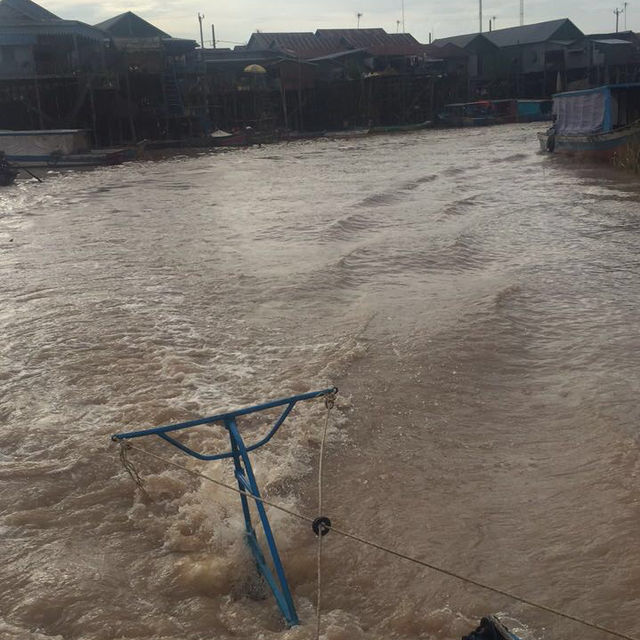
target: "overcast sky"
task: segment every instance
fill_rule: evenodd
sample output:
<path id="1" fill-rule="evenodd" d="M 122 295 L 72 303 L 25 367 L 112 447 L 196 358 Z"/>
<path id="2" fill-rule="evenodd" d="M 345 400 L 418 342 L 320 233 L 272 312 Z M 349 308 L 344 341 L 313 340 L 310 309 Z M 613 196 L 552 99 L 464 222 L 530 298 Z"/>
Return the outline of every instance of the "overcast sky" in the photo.
<path id="1" fill-rule="evenodd" d="M 361 13 L 360 28 L 382 27 L 390 34 L 402 29 L 403 0 L 299 0 L 295 2 L 288 0 L 216 0 L 105 0 L 99 3 L 82 0 L 42 0 L 39 4 L 61 17 L 94 24 L 126 11 L 132 11 L 172 36 L 199 39 L 198 12 L 204 15 L 203 26 L 205 47 L 211 44 L 211 23 L 215 24 L 216 39 L 219 47 L 245 43 L 253 31 L 313 31 L 318 28 L 356 28 L 357 13 Z M 478 0 L 404 0 L 404 30 L 423 43 L 428 42 L 430 31 L 435 38 L 479 31 Z M 615 7 L 623 9 L 623 0 L 608 0 L 525 0 L 525 24 L 567 17 L 586 33 L 615 31 Z M 519 0 L 483 0 L 483 28 L 488 31 L 488 19 L 495 16 L 497 29 L 519 25 Z M 626 23 L 627 29 L 640 30 L 640 1 L 635 6 L 632 1 L 627 7 Z M 620 14 L 620 31 L 625 27 L 625 14 Z"/>

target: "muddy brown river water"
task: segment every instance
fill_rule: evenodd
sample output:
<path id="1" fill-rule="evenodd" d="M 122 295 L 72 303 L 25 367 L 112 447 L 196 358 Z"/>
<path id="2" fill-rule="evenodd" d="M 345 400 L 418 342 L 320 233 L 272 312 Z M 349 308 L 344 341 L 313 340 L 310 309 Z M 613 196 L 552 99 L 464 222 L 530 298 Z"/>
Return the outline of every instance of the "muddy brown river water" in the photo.
<path id="1" fill-rule="evenodd" d="M 577 167 L 537 153 L 536 124 L 295 143 L 221 153 L 186 156 L 77 173 L 48 174 L 43 184 L 24 182 L 0 192 L 0 418 L 0 638 L 34 640 L 177 640 L 249 638 L 296 640 L 315 639 L 316 543 L 309 526 L 269 509 L 302 625 L 286 631 L 271 598 L 263 598 L 242 538 L 243 523 L 237 495 L 134 451 L 132 455 L 150 496 L 145 497 L 122 469 L 111 433 L 183 420 L 336 384 L 341 389 L 328 431 L 324 468 L 324 511 L 340 526 L 386 546 L 632 636 L 640 637 L 640 407 L 638 400 L 640 356 L 640 182 L 602 167 Z M 322 635 L 328 640 L 451 640 L 469 631 L 481 615 L 497 611 L 524 640 L 601 639 L 612 637 L 331 534 L 323 540 Z M 325 416 L 321 402 L 299 405 L 271 443 L 252 456 L 264 495 L 294 510 L 315 515 L 318 451 Z M 225 481 L 233 480 L 229 462 L 199 463 L 155 440 L 144 444 L 149 450 Z M 226 446 L 220 428 L 199 429 L 190 441 L 211 451 Z M 250 441 L 265 429 L 255 419 L 242 428 Z"/>

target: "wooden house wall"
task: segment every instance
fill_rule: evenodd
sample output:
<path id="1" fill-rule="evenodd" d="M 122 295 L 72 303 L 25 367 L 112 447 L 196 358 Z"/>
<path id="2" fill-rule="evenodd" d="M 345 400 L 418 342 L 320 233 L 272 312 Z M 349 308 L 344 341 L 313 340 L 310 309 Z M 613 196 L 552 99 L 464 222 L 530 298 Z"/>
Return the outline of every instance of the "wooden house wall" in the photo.
<path id="1" fill-rule="evenodd" d="M 7 45 L 5 46 L 0 46 L 0 79 L 12 78 L 28 76 L 32 76 L 35 70 L 35 65 L 32 45 Z"/>

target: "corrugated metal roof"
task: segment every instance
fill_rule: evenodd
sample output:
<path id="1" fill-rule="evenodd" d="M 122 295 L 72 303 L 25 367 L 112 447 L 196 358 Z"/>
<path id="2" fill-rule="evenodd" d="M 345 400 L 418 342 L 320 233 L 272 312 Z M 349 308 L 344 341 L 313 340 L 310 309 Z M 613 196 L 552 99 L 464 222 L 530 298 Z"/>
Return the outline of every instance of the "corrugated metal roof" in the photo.
<path id="1" fill-rule="evenodd" d="M 139 16 L 130 11 L 128 11 L 95 25 L 95 27 L 104 31 L 115 37 L 133 37 L 137 38 L 154 37 L 169 38 L 170 36 Z"/>
<path id="2" fill-rule="evenodd" d="M 592 39 L 592 41 L 599 44 L 612 45 L 624 45 L 631 46 L 634 44 L 626 40 L 616 39 Z"/>
<path id="3" fill-rule="evenodd" d="M 7 7 L 29 21 L 44 22 L 60 20 L 60 18 L 34 2 L 30 0 L 0 0 L 0 7 Z"/>
<path id="4" fill-rule="evenodd" d="M 568 18 L 555 20 L 520 26 L 495 30 L 484 34 L 490 41 L 500 47 L 529 44 L 533 44 L 552 40 L 554 35 L 563 27 L 568 26 L 572 32 L 575 30 L 576 38 L 584 36 L 581 32 Z"/>
<path id="5" fill-rule="evenodd" d="M 484 35 L 479 33 L 475 33 L 471 34 L 468 34 L 436 39 L 431 44 L 438 47 L 442 47 L 448 44 L 454 45 L 463 49 L 465 48 L 473 41 L 477 38 L 484 38 Z"/>
<path id="6" fill-rule="evenodd" d="M 424 50 L 427 55 L 432 55 L 444 59 L 467 58 L 469 57 L 469 53 L 459 46 L 449 43 L 439 46 L 435 46 L 432 44 L 424 46 Z"/>
<path id="7" fill-rule="evenodd" d="M 423 53 L 423 46 L 409 33 L 395 34 L 390 34 L 381 28 L 372 28 L 370 29 L 320 29 L 316 31 L 316 36 L 323 41 L 331 41 L 339 43 L 344 47 L 351 49 L 360 48 L 365 49 L 373 55 L 417 55 Z"/>
<path id="8" fill-rule="evenodd" d="M 474 39 L 482 37 L 498 47 L 503 47 L 546 42 L 554 39 L 554 35 L 562 28 L 566 27 L 575 34 L 575 39 L 583 37 L 582 33 L 568 18 L 496 30 L 488 32 L 468 34 L 438 39 L 431 43 L 437 46 L 442 46 L 446 44 L 453 44 L 463 48 L 467 47 Z"/>
<path id="9" fill-rule="evenodd" d="M 278 50 L 289 55 L 293 55 L 307 59 L 316 58 L 358 49 L 363 49 L 374 55 L 419 55 L 423 53 L 425 45 L 420 44 L 411 34 L 388 34 L 382 27 L 373 29 L 319 29 L 315 33 L 305 32 L 253 33 L 247 46 L 247 50 L 265 49 Z"/>
<path id="10" fill-rule="evenodd" d="M 640 82 L 632 82 L 630 83 L 622 83 L 603 85 L 596 87 L 552 94 L 553 99 L 560 96 L 585 95 L 583 94 L 595 93 L 609 90 L 624 89 L 640 89 Z"/>
<path id="11" fill-rule="evenodd" d="M 29 0 L 0 0 L 0 31 L 4 39 L 8 37 L 29 39 L 39 35 L 74 35 L 102 42 L 105 38 L 105 34 L 99 30 L 82 22 L 71 20 L 64 20 Z"/>
<path id="12" fill-rule="evenodd" d="M 309 62 L 319 62 L 324 61 L 335 60 L 352 56 L 366 54 L 366 49 L 354 49 L 352 50 L 344 51 L 331 54 L 315 58 L 309 60 Z"/>
<path id="13" fill-rule="evenodd" d="M 313 33 L 309 32 L 273 32 L 269 33 L 261 32 L 255 32 L 251 37 L 246 47 L 246 50 L 265 50 L 280 51 L 289 55 L 298 56 L 304 58 L 310 58 L 334 52 L 335 50 L 330 43 L 322 42 L 317 39 Z"/>
<path id="14" fill-rule="evenodd" d="M 62 20 L 58 20 L 49 22 L 38 22 L 19 24 L 14 24 L 0 23 L 0 34 L 8 34 L 23 35 L 28 34 L 58 36 L 57 35 L 67 36 L 74 35 L 101 42 L 105 40 L 107 34 L 82 22 Z"/>

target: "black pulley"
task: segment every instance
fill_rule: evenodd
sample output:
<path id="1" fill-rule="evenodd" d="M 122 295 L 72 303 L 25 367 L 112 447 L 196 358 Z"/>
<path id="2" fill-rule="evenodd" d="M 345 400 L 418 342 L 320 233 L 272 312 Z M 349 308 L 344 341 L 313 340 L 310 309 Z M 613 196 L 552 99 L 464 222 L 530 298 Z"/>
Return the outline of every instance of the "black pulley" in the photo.
<path id="1" fill-rule="evenodd" d="M 322 516 L 315 519 L 312 524 L 312 528 L 316 536 L 324 536 L 330 531 L 331 527 L 331 521 L 328 517 Z"/>

